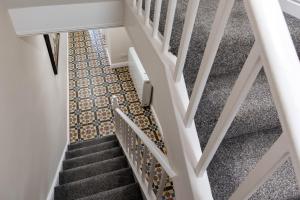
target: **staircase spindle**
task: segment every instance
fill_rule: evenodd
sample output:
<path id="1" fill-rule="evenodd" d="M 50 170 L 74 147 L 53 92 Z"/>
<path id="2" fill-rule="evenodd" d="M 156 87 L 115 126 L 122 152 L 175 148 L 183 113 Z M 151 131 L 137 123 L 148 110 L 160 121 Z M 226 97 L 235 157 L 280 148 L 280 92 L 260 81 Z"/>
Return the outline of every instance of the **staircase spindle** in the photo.
<path id="1" fill-rule="evenodd" d="M 152 188 L 153 180 L 155 173 L 156 163 L 157 163 L 156 159 L 152 156 L 150 164 L 151 164 L 149 175 L 148 186 L 148 193 L 151 194 Z"/>
<path id="2" fill-rule="evenodd" d="M 141 155 L 140 157 L 141 151 L 141 141 L 138 137 L 137 139 L 137 150 L 136 154 L 137 152 L 136 158 L 137 156 L 137 169 L 139 169 L 141 164 Z"/>
<path id="3" fill-rule="evenodd" d="M 192 93 L 190 101 L 185 117 L 185 126 L 190 127 L 193 121 L 200 101 L 206 84 L 208 78 L 220 44 L 222 37 L 224 33 L 225 27 L 229 18 L 233 5 L 235 1 L 233 0 L 229 0 L 225 1 L 220 1 L 216 14 L 209 37 L 207 42 L 206 47 L 201 63 L 195 84 Z"/>
<path id="4" fill-rule="evenodd" d="M 136 8 L 136 0 L 133 0 L 132 3 L 134 8 Z"/>
<path id="5" fill-rule="evenodd" d="M 145 0 L 145 25 L 148 26 L 150 21 L 150 14 L 151 0 Z"/>
<path id="6" fill-rule="evenodd" d="M 143 156 L 142 165 L 142 177 L 143 181 L 145 181 L 146 175 L 147 157 L 148 159 L 148 150 L 145 144 L 144 146 Z"/>
<path id="7" fill-rule="evenodd" d="M 179 81 L 182 75 L 183 68 L 185 63 L 189 45 L 192 34 L 195 21 L 197 13 L 200 0 L 190 0 L 188 3 L 184 25 L 178 53 L 175 71 L 175 81 Z"/>
<path id="8" fill-rule="evenodd" d="M 134 133 L 133 131 L 133 163 L 136 164 L 136 160 L 137 158 L 136 159 L 137 155 L 137 137 Z"/>
<path id="9" fill-rule="evenodd" d="M 140 15 L 142 15 L 142 4 L 143 0 L 138 0 L 137 9 L 137 13 Z"/>
<path id="10" fill-rule="evenodd" d="M 155 5 L 154 17 L 153 28 L 153 36 L 155 39 L 158 35 L 158 29 L 159 25 L 160 17 L 161 10 L 162 0 L 156 0 Z"/>
<path id="11" fill-rule="evenodd" d="M 168 177 L 166 172 L 164 172 L 166 171 L 162 169 L 162 174 L 160 178 L 160 182 L 158 190 L 156 196 L 158 200 L 161 199 L 162 199 L 162 197 L 166 183 Z"/>
<path id="12" fill-rule="evenodd" d="M 163 52 L 168 52 L 169 48 L 169 45 L 171 37 L 172 30 L 174 19 L 175 12 L 176 10 L 177 0 L 169 0 L 167 14 L 165 26 L 164 32 L 163 45 Z"/>

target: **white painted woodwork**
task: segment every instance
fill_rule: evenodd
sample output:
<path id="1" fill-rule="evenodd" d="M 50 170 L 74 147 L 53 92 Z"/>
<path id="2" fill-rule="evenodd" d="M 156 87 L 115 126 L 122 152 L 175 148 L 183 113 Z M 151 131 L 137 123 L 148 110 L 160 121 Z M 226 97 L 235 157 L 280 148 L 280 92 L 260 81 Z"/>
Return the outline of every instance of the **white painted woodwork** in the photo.
<path id="1" fill-rule="evenodd" d="M 206 170 L 208 166 L 225 136 L 227 131 L 238 112 L 240 107 L 246 98 L 252 86 L 256 79 L 256 78 L 262 67 L 261 63 L 259 59 L 259 48 L 256 42 L 252 48 L 252 49 L 233 88 L 231 93 L 227 100 L 223 110 L 213 131 L 206 146 L 199 162 L 196 168 L 196 174 L 201 177 Z"/>
<path id="2" fill-rule="evenodd" d="M 65 32 L 77 30 L 82 30 L 98 28 L 118 27 L 123 25 L 124 7 L 123 1 L 117 0 L 112 0 L 110 1 L 103 1 L 92 3 L 73 4 L 61 5 L 55 5 L 36 7 L 32 7 L 9 9 L 9 13 L 16 33 L 19 36 L 30 35 L 53 32 Z"/>
<path id="3" fill-rule="evenodd" d="M 183 31 L 178 52 L 177 60 L 176 65 L 175 72 L 174 76 L 176 81 L 180 80 L 182 76 L 182 73 L 186 59 L 187 54 L 191 37 L 192 35 L 194 25 L 197 14 L 198 9 L 200 0 L 189 0 L 188 3 L 183 30 Z"/>
<path id="4" fill-rule="evenodd" d="M 176 10 L 177 0 L 169 0 L 168 5 L 168 7 L 166 19 L 164 32 L 163 43 L 163 52 L 165 53 L 169 51 L 169 46 L 172 30 L 174 19 L 175 12 Z"/>
<path id="5" fill-rule="evenodd" d="M 145 0 L 145 24 L 146 26 L 149 25 L 150 19 L 150 12 L 151 4 L 151 0 Z"/>
<path id="6" fill-rule="evenodd" d="M 212 29 L 207 42 L 205 51 L 201 63 L 195 84 L 192 93 L 190 101 L 185 117 L 185 123 L 187 127 L 191 126 L 204 90 L 205 86 L 213 64 L 219 46 L 229 17 L 234 3 L 236 1 L 232 0 L 224 1 L 226 0 L 221 0 L 219 5 L 217 11 L 212 27 Z M 181 73 L 177 75 L 178 79 L 182 74 L 183 67 L 180 71 L 176 71 L 176 73 Z"/>
<path id="7" fill-rule="evenodd" d="M 250 171 L 250 172 L 243 182 L 239 186 L 237 190 L 233 193 L 229 200 L 246 200 L 250 198 L 255 192 L 272 174 L 279 167 L 288 159 L 288 144 L 285 133 L 283 133 L 265 154 L 256 165 L 254 169 Z"/>
<path id="8" fill-rule="evenodd" d="M 155 8 L 154 13 L 153 28 L 153 37 L 157 37 L 158 35 L 158 29 L 159 25 L 160 17 L 161 10 L 162 0 L 155 0 Z"/>

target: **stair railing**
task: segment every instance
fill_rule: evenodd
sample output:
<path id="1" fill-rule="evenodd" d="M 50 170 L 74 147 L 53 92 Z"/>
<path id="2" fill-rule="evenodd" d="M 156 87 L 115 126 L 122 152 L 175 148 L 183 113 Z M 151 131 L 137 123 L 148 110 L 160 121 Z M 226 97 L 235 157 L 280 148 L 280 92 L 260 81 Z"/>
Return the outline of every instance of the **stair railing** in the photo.
<path id="1" fill-rule="evenodd" d="M 299 184 L 300 178 L 300 94 L 299 90 L 300 82 L 300 63 L 294 46 L 278 0 L 244 0 L 244 2 L 254 35 L 256 40 L 234 86 L 215 127 L 203 152 L 195 166 L 195 176 L 203 176 L 208 166 L 215 154 L 225 136 L 241 105 L 244 101 L 258 75 L 260 70 L 263 68 L 266 74 L 270 87 L 273 99 L 278 112 L 283 131 L 282 135 L 278 139 L 261 159 L 245 180 L 234 193 L 230 199 L 234 200 L 247 199 L 256 191 L 279 166 L 289 158 L 291 158 Z M 209 75 L 228 21 L 230 14 L 234 4 L 234 0 L 220 0 L 198 73 L 191 97 L 186 110 L 182 118 L 186 129 L 194 127 L 194 118 L 204 90 Z M 174 67 L 169 69 L 174 73 L 174 84 L 178 83 L 182 80 L 183 74 L 183 70 L 197 13 L 200 0 L 189 0 L 187 8 L 183 30 L 177 58 Z M 165 28 L 162 38 L 156 45 L 161 45 L 161 54 L 167 58 L 169 57 L 169 46 L 177 0 L 169 0 Z M 161 39 L 156 37 L 158 32 L 159 16 L 158 12 L 161 12 L 161 0 L 155 0 L 159 5 L 155 6 L 155 11 L 154 24 L 151 28 L 153 38 Z M 139 17 L 144 18 L 147 26 L 151 25 L 149 17 L 151 0 L 146 0 L 145 8 L 145 12 L 142 11 Z M 291 0 L 297 3 L 299 10 L 299 0 Z M 137 0 L 133 0 L 133 6 Z M 143 0 L 138 0 L 138 3 Z"/>
<path id="2" fill-rule="evenodd" d="M 158 199 L 162 199 L 164 190 L 166 183 L 169 179 L 175 178 L 176 174 L 170 165 L 168 159 L 164 153 L 157 147 L 155 143 L 151 141 L 147 135 L 125 114 L 120 110 L 116 95 L 111 98 L 114 112 L 114 119 L 116 130 L 116 135 L 121 146 L 131 166 L 136 178 L 139 183 L 142 190 L 147 199 L 155 200 Z M 153 181 L 156 174 L 156 169 L 160 166 L 161 168 L 161 174 L 159 178 L 159 184 L 158 188 L 154 193 Z"/>

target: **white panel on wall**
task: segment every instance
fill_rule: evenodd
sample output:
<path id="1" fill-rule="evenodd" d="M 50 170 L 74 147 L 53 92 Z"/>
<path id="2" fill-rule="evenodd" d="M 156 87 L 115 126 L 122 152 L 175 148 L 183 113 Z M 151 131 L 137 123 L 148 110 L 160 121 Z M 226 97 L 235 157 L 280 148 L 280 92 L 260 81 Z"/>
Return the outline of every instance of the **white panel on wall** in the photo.
<path id="1" fill-rule="evenodd" d="M 64 5 L 58 5 L 34 7 L 20 8 L 13 9 L 9 9 L 9 12 L 16 34 L 21 36 L 28 35 L 52 32 L 63 32 L 75 30 L 97 28 L 117 27 L 123 25 L 123 1 L 117 0 L 113 0 L 109 1 L 103 1 L 95 3 L 70 4 Z"/>

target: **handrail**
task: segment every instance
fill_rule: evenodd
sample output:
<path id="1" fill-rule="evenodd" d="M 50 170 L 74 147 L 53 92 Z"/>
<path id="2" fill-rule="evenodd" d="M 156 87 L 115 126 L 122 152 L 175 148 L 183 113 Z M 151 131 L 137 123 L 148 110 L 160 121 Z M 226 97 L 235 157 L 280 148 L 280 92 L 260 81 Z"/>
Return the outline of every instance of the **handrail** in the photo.
<path id="1" fill-rule="evenodd" d="M 300 183 L 300 125 L 299 121 L 300 117 L 300 93 L 299 91 L 300 81 L 299 77 L 300 73 L 300 63 L 286 22 L 282 10 L 278 1 L 268 0 L 261 1 L 257 0 L 244 0 L 245 5 L 256 40 L 260 43 L 262 61 L 269 83 L 274 102 L 277 109 L 283 132 L 289 136 L 290 152 L 298 181 Z"/>
<path id="2" fill-rule="evenodd" d="M 134 132 L 141 140 L 147 147 L 150 152 L 155 158 L 162 166 L 170 178 L 174 178 L 176 175 L 175 171 L 172 168 L 169 163 L 168 159 L 165 154 L 163 154 L 161 150 L 156 146 L 154 142 L 151 141 L 148 137 L 133 121 L 129 119 L 129 117 L 125 114 L 118 108 L 115 109 L 115 110 L 122 118 L 132 129 Z"/>
<path id="3" fill-rule="evenodd" d="M 116 133 L 117 137 L 135 175 L 147 199 L 162 199 L 163 193 L 168 177 L 172 179 L 172 178 L 176 177 L 176 173 L 172 168 L 169 162 L 167 157 L 147 136 L 127 115 L 123 113 L 119 107 L 116 95 L 111 98 L 114 114 Z M 159 180 L 159 186 L 157 190 L 156 194 L 154 193 L 153 182 L 154 182 L 155 170 L 157 166 L 157 162 L 162 167 L 162 171 Z M 147 167 L 146 168 L 148 161 L 150 164 L 150 169 L 148 179 L 146 181 Z M 142 143 L 145 145 L 142 151 Z M 142 160 L 140 157 L 142 153 Z"/>

